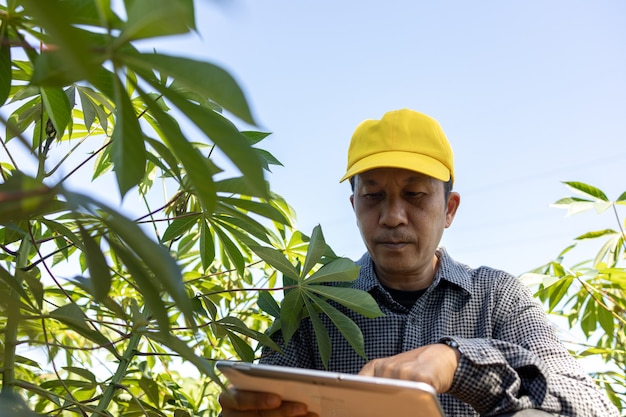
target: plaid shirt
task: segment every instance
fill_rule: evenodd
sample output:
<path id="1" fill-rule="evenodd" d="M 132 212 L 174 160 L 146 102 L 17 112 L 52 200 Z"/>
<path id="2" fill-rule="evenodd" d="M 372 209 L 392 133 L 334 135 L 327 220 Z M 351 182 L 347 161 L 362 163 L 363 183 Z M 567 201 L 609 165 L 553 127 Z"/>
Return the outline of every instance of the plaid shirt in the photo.
<path id="1" fill-rule="evenodd" d="M 449 392 L 438 397 L 446 415 L 456 417 L 500 414 L 528 408 L 539 409 L 562 416 L 619 416 L 616 409 L 559 341 L 542 308 L 515 276 L 487 267 L 474 269 L 453 260 L 441 247 L 437 252 L 439 266 L 433 283 L 409 310 L 395 301 L 377 280 L 371 258 L 367 253 L 356 263 L 361 266 L 360 274 L 352 287 L 370 292 L 386 316 L 370 319 L 336 305 L 360 327 L 364 337 L 366 354 L 369 359 L 386 357 L 447 339 L 457 341 L 462 355 Z M 324 369 L 310 321 L 305 319 L 285 350 L 285 354 L 270 353 L 262 359 L 263 363 L 302 368 Z M 327 317 L 321 316 L 332 340 L 332 352 L 328 370 L 356 374 L 367 362 L 355 352 Z"/>

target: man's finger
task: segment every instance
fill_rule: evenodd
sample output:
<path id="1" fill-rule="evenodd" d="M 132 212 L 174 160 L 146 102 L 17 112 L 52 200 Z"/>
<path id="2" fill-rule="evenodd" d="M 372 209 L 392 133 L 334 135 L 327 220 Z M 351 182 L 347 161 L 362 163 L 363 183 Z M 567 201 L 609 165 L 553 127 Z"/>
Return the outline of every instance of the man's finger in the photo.
<path id="1" fill-rule="evenodd" d="M 277 394 L 246 391 L 240 391 L 232 388 L 227 391 L 222 392 L 218 398 L 222 408 L 236 409 L 244 411 L 249 410 L 268 410 L 278 408 L 281 404 L 281 398 Z"/>

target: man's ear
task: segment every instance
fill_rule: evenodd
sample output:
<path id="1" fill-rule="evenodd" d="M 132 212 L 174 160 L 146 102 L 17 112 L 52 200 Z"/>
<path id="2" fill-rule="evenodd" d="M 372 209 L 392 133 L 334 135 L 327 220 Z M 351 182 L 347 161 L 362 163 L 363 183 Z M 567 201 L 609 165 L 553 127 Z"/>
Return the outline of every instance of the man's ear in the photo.
<path id="1" fill-rule="evenodd" d="M 458 208 L 460 204 L 460 194 L 457 192 L 451 192 L 448 199 L 446 209 L 446 220 L 445 227 L 448 228 L 452 223 Z"/>
<path id="2" fill-rule="evenodd" d="M 349 198 L 352 208 L 354 209 L 354 194 L 351 194 Z"/>

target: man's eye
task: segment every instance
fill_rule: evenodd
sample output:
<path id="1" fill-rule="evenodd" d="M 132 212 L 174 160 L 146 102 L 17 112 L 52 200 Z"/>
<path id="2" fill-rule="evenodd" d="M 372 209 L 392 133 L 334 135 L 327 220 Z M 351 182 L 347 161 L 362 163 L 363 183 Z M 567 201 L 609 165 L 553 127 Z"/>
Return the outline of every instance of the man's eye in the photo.
<path id="1" fill-rule="evenodd" d="M 417 198 L 421 197 L 425 195 L 425 193 L 421 192 L 406 192 L 405 195 L 410 198 Z"/>
<path id="2" fill-rule="evenodd" d="M 365 196 L 363 197 L 372 199 L 379 198 L 382 196 L 382 193 L 378 192 L 373 192 L 375 193 L 367 193 L 363 195 Z"/>

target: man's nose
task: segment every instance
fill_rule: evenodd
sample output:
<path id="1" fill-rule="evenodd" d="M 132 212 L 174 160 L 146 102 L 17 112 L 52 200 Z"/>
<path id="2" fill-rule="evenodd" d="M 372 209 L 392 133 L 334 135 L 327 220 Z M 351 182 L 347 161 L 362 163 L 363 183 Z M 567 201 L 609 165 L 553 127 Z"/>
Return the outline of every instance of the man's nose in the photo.
<path id="1" fill-rule="evenodd" d="M 404 202 L 399 198 L 390 197 L 386 199 L 385 203 L 383 206 L 380 218 L 380 224 L 385 227 L 394 228 L 403 225 L 407 224 L 407 211 Z"/>

